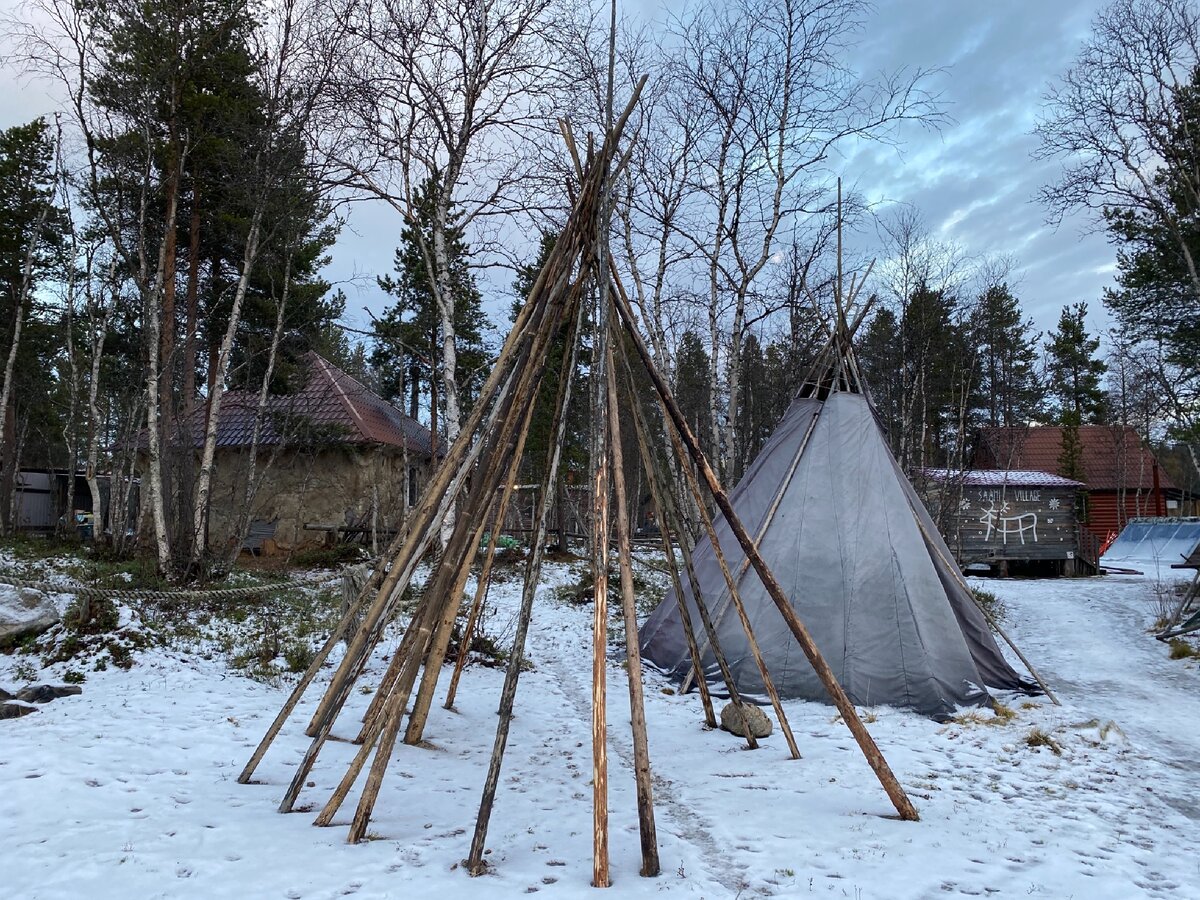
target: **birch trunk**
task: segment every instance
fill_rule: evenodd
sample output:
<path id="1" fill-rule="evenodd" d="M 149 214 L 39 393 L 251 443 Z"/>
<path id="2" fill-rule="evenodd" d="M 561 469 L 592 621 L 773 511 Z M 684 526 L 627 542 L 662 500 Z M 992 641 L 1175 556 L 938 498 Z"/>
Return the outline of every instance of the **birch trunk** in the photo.
<path id="1" fill-rule="evenodd" d="M 100 431 L 98 424 L 100 417 L 98 401 L 101 364 L 109 323 L 109 312 L 106 308 L 104 315 L 97 321 L 94 304 L 89 302 L 88 316 L 89 326 L 90 365 L 87 403 L 88 415 L 85 477 L 91 497 L 94 521 L 93 528 L 93 540 L 102 543 L 108 543 L 107 535 L 115 527 L 112 523 L 112 508 L 117 496 L 116 472 L 115 467 L 110 478 L 110 505 L 106 515 L 104 511 L 97 473 L 100 450 Z M 115 256 L 110 264 L 108 284 L 112 285 L 116 266 Z"/>
<path id="2" fill-rule="evenodd" d="M 257 257 L 263 210 L 260 202 L 254 212 L 247 236 L 241 273 L 235 292 L 229 320 L 220 348 L 216 371 L 211 379 L 212 388 L 207 415 L 204 440 L 194 496 L 194 511 L 192 545 L 190 559 L 193 570 L 202 563 L 207 550 L 205 539 L 207 527 L 213 466 L 220 409 L 234 340 L 240 321 L 241 309 L 248 289 L 251 273 Z"/>
<path id="3" fill-rule="evenodd" d="M 730 347 L 728 363 L 728 397 L 725 418 L 725 445 L 723 469 L 724 484 L 733 485 L 740 476 L 739 467 L 741 439 L 737 424 L 738 406 L 740 402 L 742 361 L 741 356 L 745 317 L 745 292 L 739 292 L 730 333 Z"/>
<path id="4" fill-rule="evenodd" d="M 63 435 L 66 452 L 67 488 L 65 518 L 66 532 L 74 531 L 76 527 L 74 519 L 75 495 L 75 479 L 78 445 L 76 422 L 78 409 L 79 381 L 78 366 L 75 349 L 74 332 L 75 295 L 76 288 L 75 268 L 72 264 L 69 270 L 65 310 L 66 328 L 66 351 L 69 369 L 69 390 L 67 415 L 63 430 Z M 93 523 L 92 534 L 93 540 L 95 535 L 95 510 L 93 510 Z"/>
<path id="5" fill-rule="evenodd" d="M 145 389 L 147 402 L 146 426 L 147 436 L 147 500 L 153 524 L 159 573 L 171 580 L 175 580 L 171 562 L 171 551 L 164 504 L 160 432 L 161 417 L 159 365 L 160 311 L 156 289 L 146 295 L 145 323 L 148 358 Z M 173 220 L 175 213 L 174 198 L 171 199 L 167 217 Z M 165 243 L 160 251 L 159 279 L 163 270 Z"/>
<path id="6" fill-rule="evenodd" d="M 22 267 L 22 279 L 15 310 L 12 339 L 5 365 L 3 385 L 0 389 L 0 457 L 2 457 L 9 441 L 7 412 L 12 396 L 12 385 L 16 360 L 19 350 L 24 316 L 32 288 L 34 261 L 52 205 L 52 198 L 48 198 L 40 213 L 26 252 Z M 15 528 L 15 522 L 11 518 L 0 524 L 6 531 L 9 526 Z M 17 482 L 12 478 L 14 487 Z"/>
<path id="7" fill-rule="evenodd" d="M 248 531 L 254 502 L 259 486 L 256 482 L 258 449 L 261 438 L 262 425 L 269 395 L 269 387 L 277 358 L 278 349 L 282 339 L 287 303 L 289 298 L 292 257 L 290 252 L 286 258 L 281 297 L 277 307 L 277 313 L 267 363 L 260 386 L 246 468 L 246 488 L 241 511 L 239 515 L 227 567 L 232 569 Z M 269 467 L 274 458 L 273 453 L 264 470 Z"/>
<path id="8" fill-rule="evenodd" d="M 710 303 L 708 314 L 710 337 L 709 384 L 709 394 L 708 427 L 710 432 L 711 448 L 709 454 L 718 463 L 718 469 L 724 457 L 721 451 L 722 442 L 721 421 L 719 406 L 720 396 L 719 386 L 720 326 L 716 304 L 716 288 L 714 279 L 711 286 Z M 723 479 L 723 473 L 718 471 L 718 477 Z"/>

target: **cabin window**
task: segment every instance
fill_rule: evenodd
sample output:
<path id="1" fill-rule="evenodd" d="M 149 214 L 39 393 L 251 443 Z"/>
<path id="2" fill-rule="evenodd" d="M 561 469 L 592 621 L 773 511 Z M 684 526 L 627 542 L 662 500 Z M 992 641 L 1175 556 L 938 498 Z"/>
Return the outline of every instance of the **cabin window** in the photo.
<path id="1" fill-rule="evenodd" d="M 416 505 L 419 497 L 418 470 L 416 466 L 410 466 L 408 470 L 408 506 L 412 507 Z"/>

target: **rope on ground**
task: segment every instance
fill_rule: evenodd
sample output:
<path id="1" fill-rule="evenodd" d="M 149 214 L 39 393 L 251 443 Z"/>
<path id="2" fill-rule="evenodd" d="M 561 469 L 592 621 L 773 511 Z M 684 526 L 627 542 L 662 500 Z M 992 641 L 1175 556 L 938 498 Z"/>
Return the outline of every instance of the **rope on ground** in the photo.
<path id="1" fill-rule="evenodd" d="M 168 590 L 89 587 L 81 585 L 20 579 L 6 574 L 0 574 L 0 585 L 36 590 L 48 593 L 68 594 L 131 601 L 152 601 L 160 603 L 179 603 L 192 601 L 217 602 L 243 602 L 290 587 L 288 583 L 275 583 L 241 587 L 199 590 L 195 589 Z"/>

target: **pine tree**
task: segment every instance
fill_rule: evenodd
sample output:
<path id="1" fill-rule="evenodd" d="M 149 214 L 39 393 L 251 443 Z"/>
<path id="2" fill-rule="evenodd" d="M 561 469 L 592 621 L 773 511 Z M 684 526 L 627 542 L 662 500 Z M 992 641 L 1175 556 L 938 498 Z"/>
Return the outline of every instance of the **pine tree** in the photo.
<path id="1" fill-rule="evenodd" d="M 1063 307 L 1057 328 L 1045 346 L 1047 354 L 1047 378 L 1050 392 L 1054 399 L 1056 419 L 1063 429 L 1062 448 L 1059 460 L 1059 472 L 1066 477 L 1078 479 L 1083 475 L 1079 426 L 1086 424 L 1102 424 L 1105 412 L 1105 396 L 1100 382 L 1107 368 L 1095 355 L 1099 348 L 1099 338 L 1089 338 L 1085 322 L 1087 303 L 1082 302 Z"/>
<path id="2" fill-rule="evenodd" d="M 736 421 L 739 437 L 740 454 L 731 477 L 736 482 L 758 455 L 785 413 L 794 392 L 791 375 L 794 359 L 785 342 L 771 341 L 764 346 L 755 334 L 749 333 L 743 345 L 742 354 L 742 368 L 743 386 Z"/>
<path id="3" fill-rule="evenodd" d="M 947 291 L 919 285 L 909 298 L 900 320 L 903 376 L 899 442 L 901 463 L 911 470 L 929 465 L 946 465 L 956 462 L 963 443 L 962 426 L 978 403 L 975 355 L 969 328 L 957 298 Z"/>
<path id="4" fill-rule="evenodd" d="M 430 244 L 436 180 L 431 178 L 424 182 L 417 198 L 417 221 L 407 223 L 394 257 L 395 278 L 388 275 L 377 278 L 379 286 L 397 299 L 375 322 L 375 343 L 370 359 L 378 371 L 382 396 L 401 405 L 407 399 L 411 415 L 417 413 L 422 384 L 429 387 L 431 396 L 436 395 L 442 339 L 439 317 L 419 234 L 423 234 L 425 247 Z M 486 378 L 490 356 L 482 336 L 487 324 L 478 290 L 468 264 L 468 249 L 461 231 L 450 218 L 446 245 L 455 315 L 454 325 L 458 359 L 456 381 L 463 410 L 468 410 Z M 431 410 L 431 425 L 436 429 L 441 411 L 441 399 Z"/>
<path id="5" fill-rule="evenodd" d="M 1077 424 L 1102 424 L 1105 417 L 1105 397 L 1101 382 L 1107 367 L 1096 355 L 1100 344 L 1099 337 L 1089 337 L 1085 321 L 1088 304 L 1082 302 L 1063 307 L 1058 325 L 1045 346 L 1047 354 L 1047 377 L 1056 415 L 1060 423 L 1073 421 Z"/>
<path id="6" fill-rule="evenodd" d="M 39 119 L 27 124 L 0 131 L 0 366 L 0 531 L 9 528 L 10 498 L 24 451 L 41 444 L 42 452 L 24 454 L 42 465 L 49 465 L 50 446 L 57 445 L 61 429 L 50 396 L 57 386 L 49 376 L 60 341 L 34 301 L 39 283 L 63 265 L 61 232 L 66 219 L 55 203 L 55 147 L 45 120 Z"/>
<path id="7" fill-rule="evenodd" d="M 590 344 L 591 334 L 585 321 L 573 376 L 572 401 L 568 409 L 558 481 L 563 485 L 581 481 L 586 470 L 589 448 L 590 413 L 588 402 L 590 396 L 588 364 L 591 357 Z M 541 383 L 526 445 L 528 483 L 541 483 L 552 442 L 553 413 L 562 376 L 563 359 L 567 347 L 564 330 L 551 342 L 546 354 L 546 376 Z M 510 319 L 515 322 L 520 310 L 557 242 L 558 232 L 542 231 L 536 256 L 528 263 L 518 266 L 512 288 L 514 296 Z M 636 459 L 636 447 L 632 458 Z"/>
<path id="8" fill-rule="evenodd" d="M 698 333 L 689 329 L 682 334 L 675 352 L 674 393 L 680 408 L 706 454 L 712 454 L 711 431 L 704 424 L 708 422 L 711 395 L 710 358 L 704 342 Z"/>
<path id="9" fill-rule="evenodd" d="M 856 348 L 861 369 L 874 406 L 886 433 L 893 453 L 899 454 L 899 436 L 903 412 L 902 353 L 898 321 L 894 312 L 887 307 L 879 306 L 858 337 Z"/>
<path id="10" fill-rule="evenodd" d="M 1023 319 L 1019 302 L 1006 285 L 1002 284 L 990 288 L 981 296 L 973 318 L 975 344 L 980 362 L 979 391 L 984 419 L 989 426 L 1013 426 L 1027 423 L 1040 407 L 1045 393 L 1037 374 L 1037 346 L 1040 335 L 1032 334 L 1033 319 Z"/>
<path id="11" fill-rule="evenodd" d="M 1192 268 L 1200 257 L 1200 199 L 1195 176 L 1200 167 L 1200 66 L 1192 71 L 1190 81 L 1171 87 L 1173 119 L 1159 123 L 1165 130 L 1157 147 L 1162 155 L 1162 164 L 1152 177 L 1154 193 L 1161 198 L 1154 214 L 1134 207 L 1107 207 L 1104 212 L 1107 228 L 1118 246 L 1116 290 L 1106 291 L 1104 303 L 1113 311 L 1128 337 L 1163 346 L 1170 363 L 1179 367 L 1185 380 L 1200 381 L 1200 275 Z"/>

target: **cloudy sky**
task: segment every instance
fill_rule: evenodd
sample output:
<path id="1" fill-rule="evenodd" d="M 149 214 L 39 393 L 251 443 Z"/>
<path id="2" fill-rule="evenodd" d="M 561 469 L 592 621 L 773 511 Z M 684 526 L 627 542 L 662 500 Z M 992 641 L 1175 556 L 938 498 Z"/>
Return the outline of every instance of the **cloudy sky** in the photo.
<path id="1" fill-rule="evenodd" d="M 861 48 L 864 65 L 887 69 L 902 65 L 944 69 L 935 79 L 953 122 L 936 135 L 911 128 L 900 151 L 880 149 L 848 159 L 849 172 L 872 199 L 887 199 L 914 204 L 937 235 L 962 245 L 971 254 L 1012 254 L 1019 267 L 1017 292 L 1040 329 L 1052 329 L 1064 304 L 1087 300 L 1094 329 L 1107 323 L 1100 301 L 1104 287 L 1111 284 L 1114 251 L 1101 234 L 1089 234 L 1086 220 L 1066 221 L 1056 230 L 1044 224 L 1045 210 L 1033 200 L 1040 185 L 1055 178 L 1056 165 L 1030 159 L 1037 142 L 1031 135 L 1047 84 L 1070 63 L 1102 4 L 1096 0 L 1012 0 L 996 3 L 943 0 L 880 0 L 868 39 Z"/>
<path id="2" fill-rule="evenodd" d="M 1103 288 L 1110 283 L 1114 253 L 1101 234 L 1089 234 L 1084 220 L 1067 221 L 1056 230 L 1044 225 L 1044 210 L 1033 200 L 1039 185 L 1054 178 L 1055 166 L 1029 158 L 1036 143 L 1031 133 L 1046 85 L 1073 57 L 1101 0 L 879 0 L 854 61 L 865 72 L 909 66 L 943 70 L 929 83 L 941 95 L 952 122 L 936 134 L 913 126 L 901 134 L 901 146 L 863 148 L 842 162 L 843 176 L 881 206 L 906 202 L 921 212 L 935 237 L 956 243 L 971 255 L 1010 254 L 1018 264 L 1016 291 L 1039 329 L 1052 329 L 1063 304 L 1088 300 L 1093 330 L 1108 324 L 1100 303 Z M 345 284 L 352 321 L 365 322 L 364 306 L 379 310 L 385 300 L 369 276 L 389 269 L 399 224 L 394 212 L 380 207 L 358 207 L 335 251 L 330 277 Z M 38 86 L 21 81 L 8 69 L 0 71 L 0 128 L 54 111 L 53 100 Z M 681 1 L 630 0 L 629 12 L 652 20 L 681 11 Z M 0 0 L 0 11 L 12 13 L 18 0 Z M 502 291 L 510 278 L 496 278 Z"/>

